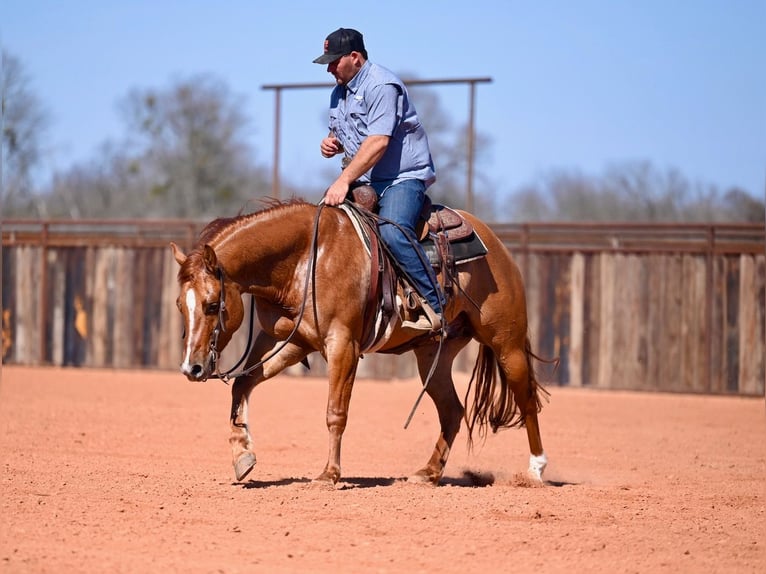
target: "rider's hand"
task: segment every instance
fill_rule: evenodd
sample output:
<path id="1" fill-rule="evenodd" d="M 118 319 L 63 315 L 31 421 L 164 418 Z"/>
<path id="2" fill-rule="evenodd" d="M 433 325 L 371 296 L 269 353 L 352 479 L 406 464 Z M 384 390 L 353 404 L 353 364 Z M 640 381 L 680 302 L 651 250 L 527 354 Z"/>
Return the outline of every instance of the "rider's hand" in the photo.
<path id="1" fill-rule="evenodd" d="M 328 136 L 321 141 L 320 146 L 320 151 L 322 155 L 326 158 L 330 158 L 344 151 L 343 147 L 339 140 L 334 136 Z"/>
<path id="2" fill-rule="evenodd" d="M 340 205 L 345 199 L 349 189 L 349 185 L 337 179 L 327 190 L 324 197 L 324 201 L 326 205 L 335 206 Z"/>

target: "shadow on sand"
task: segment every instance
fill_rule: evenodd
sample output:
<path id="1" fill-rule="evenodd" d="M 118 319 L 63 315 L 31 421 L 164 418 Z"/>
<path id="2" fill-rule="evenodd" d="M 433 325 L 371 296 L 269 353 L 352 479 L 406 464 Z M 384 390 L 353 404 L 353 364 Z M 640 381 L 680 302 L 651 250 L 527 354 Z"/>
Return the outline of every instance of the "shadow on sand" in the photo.
<path id="1" fill-rule="evenodd" d="M 459 476 L 444 476 L 440 482 L 440 486 L 475 488 L 481 488 L 496 485 L 508 485 L 518 487 L 541 487 L 523 474 L 514 475 L 510 480 L 498 480 L 493 473 L 464 470 Z M 333 489 L 337 490 L 360 489 L 386 487 L 399 483 L 407 483 L 407 477 L 343 477 Z M 240 486 L 245 489 L 263 489 L 273 487 L 280 487 L 303 484 L 320 488 L 330 488 L 329 485 L 314 483 L 312 479 L 305 477 L 292 477 L 275 480 L 261 481 L 251 479 L 245 482 L 233 482 L 233 486 Z M 579 483 L 559 480 L 545 480 L 542 486 L 557 487 L 574 486 Z"/>

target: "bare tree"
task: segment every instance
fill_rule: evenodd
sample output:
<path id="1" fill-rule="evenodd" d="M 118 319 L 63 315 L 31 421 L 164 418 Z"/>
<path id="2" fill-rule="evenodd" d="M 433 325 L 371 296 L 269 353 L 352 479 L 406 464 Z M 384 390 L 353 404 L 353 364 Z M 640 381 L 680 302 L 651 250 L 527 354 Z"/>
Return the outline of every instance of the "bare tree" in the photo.
<path id="1" fill-rule="evenodd" d="M 46 202 L 51 217 L 78 218 L 128 217 L 149 217 L 153 215 L 151 208 L 145 200 L 145 191 L 149 186 L 149 182 L 142 178 L 134 158 L 129 155 L 124 148 L 107 142 L 100 147 L 95 157 L 89 161 L 71 166 L 68 170 L 55 174 L 51 189 Z"/>
<path id="2" fill-rule="evenodd" d="M 263 196 L 270 188 L 264 170 L 254 165 L 252 151 L 246 141 L 247 122 L 243 113 L 241 100 L 233 96 L 225 84 L 212 76 L 204 75 L 178 81 L 163 89 L 134 89 L 119 103 L 126 125 L 126 136 L 119 142 L 104 142 L 94 159 L 71 167 L 65 172 L 56 174 L 46 204 L 53 217 L 186 217 L 204 219 L 224 215 L 232 215 L 247 209 L 252 199 Z"/>
<path id="3" fill-rule="evenodd" d="M 509 219 L 519 221 L 632 221 L 655 222 L 759 222 L 764 220 L 764 204 L 744 191 L 734 188 L 722 194 L 715 186 L 691 182 L 676 169 L 658 170 L 647 161 L 612 166 L 601 176 L 590 176 L 577 171 L 554 170 L 537 183 L 525 186 L 510 195 L 505 215 Z"/>
<path id="4" fill-rule="evenodd" d="M 416 86 L 409 90 L 421 120 L 428 134 L 429 142 L 437 173 L 437 181 L 429 192 L 434 201 L 460 208 L 466 208 L 467 186 L 469 128 L 468 123 L 456 126 L 443 106 L 436 90 L 426 86 Z M 494 212 L 493 204 L 495 200 L 492 181 L 482 174 L 481 166 L 486 160 L 491 144 L 490 138 L 483 133 L 474 134 L 475 184 L 474 213 L 489 220 Z"/>
<path id="5" fill-rule="evenodd" d="M 726 191 L 723 196 L 724 204 L 728 212 L 727 216 L 733 220 L 751 223 L 763 223 L 766 218 L 766 211 L 764 205 L 764 201 L 759 201 L 745 191 L 739 188 L 734 187 Z"/>
<path id="6" fill-rule="evenodd" d="M 251 198 L 262 195 L 268 188 L 252 162 L 252 152 L 246 142 L 245 133 L 247 122 L 242 112 L 242 104 L 220 80 L 208 75 L 202 75 L 179 81 L 164 90 L 133 90 L 121 104 L 129 132 L 129 147 L 134 158 L 131 168 L 135 179 L 141 179 L 146 186 L 142 198 L 157 216 L 173 216 L 208 217 L 242 209 Z"/>
<path id="7" fill-rule="evenodd" d="M 33 201 L 33 177 L 35 168 L 39 166 L 42 156 L 41 142 L 49 122 L 48 116 L 39 100 L 32 90 L 29 79 L 20 60 L 3 48 L 1 53 L 0 76 L 0 124 L 2 135 L 0 139 L 0 203 L 3 213 L 9 214 L 23 208 L 23 204 Z"/>

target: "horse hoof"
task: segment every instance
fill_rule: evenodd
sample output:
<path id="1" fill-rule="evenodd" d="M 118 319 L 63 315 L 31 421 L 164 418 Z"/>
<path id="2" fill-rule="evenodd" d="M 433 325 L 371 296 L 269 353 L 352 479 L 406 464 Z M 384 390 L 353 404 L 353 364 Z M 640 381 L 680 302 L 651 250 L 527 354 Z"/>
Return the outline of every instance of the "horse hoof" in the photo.
<path id="1" fill-rule="evenodd" d="M 421 484 L 438 485 L 441 477 L 431 475 L 425 471 L 419 471 L 413 475 L 412 475 L 407 478 L 407 482 L 411 484 Z"/>
<path id="2" fill-rule="evenodd" d="M 324 487 L 332 489 L 334 488 L 340 477 L 340 472 L 333 472 L 325 470 L 322 474 L 312 480 L 312 485 L 319 487 Z"/>
<path id="3" fill-rule="evenodd" d="M 313 479 L 310 484 L 311 487 L 316 489 L 323 490 L 334 490 L 339 478 L 327 473 L 323 473 L 323 474 Z"/>
<path id="4" fill-rule="evenodd" d="M 545 454 L 544 453 L 538 456 L 530 455 L 530 462 L 527 474 L 531 479 L 539 484 L 543 484 L 542 476 L 548 462 Z"/>
<path id="5" fill-rule="evenodd" d="M 245 452 L 239 457 L 234 465 L 236 480 L 241 482 L 253 469 L 256 463 L 256 458 L 254 454 L 250 452 Z"/>
<path id="6" fill-rule="evenodd" d="M 319 478 L 314 478 L 309 484 L 312 489 L 323 490 L 335 490 L 336 483 L 331 480 Z"/>

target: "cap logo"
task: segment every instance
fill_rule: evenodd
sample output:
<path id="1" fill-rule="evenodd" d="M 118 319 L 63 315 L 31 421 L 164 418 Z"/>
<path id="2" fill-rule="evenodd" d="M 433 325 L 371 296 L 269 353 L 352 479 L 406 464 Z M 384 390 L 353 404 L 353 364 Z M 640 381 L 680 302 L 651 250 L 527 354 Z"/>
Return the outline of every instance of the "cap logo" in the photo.
<path id="1" fill-rule="evenodd" d="M 329 50 L 329 40 L 325 40 L 324 43 L 324 53 L 327 53 Z"/>

